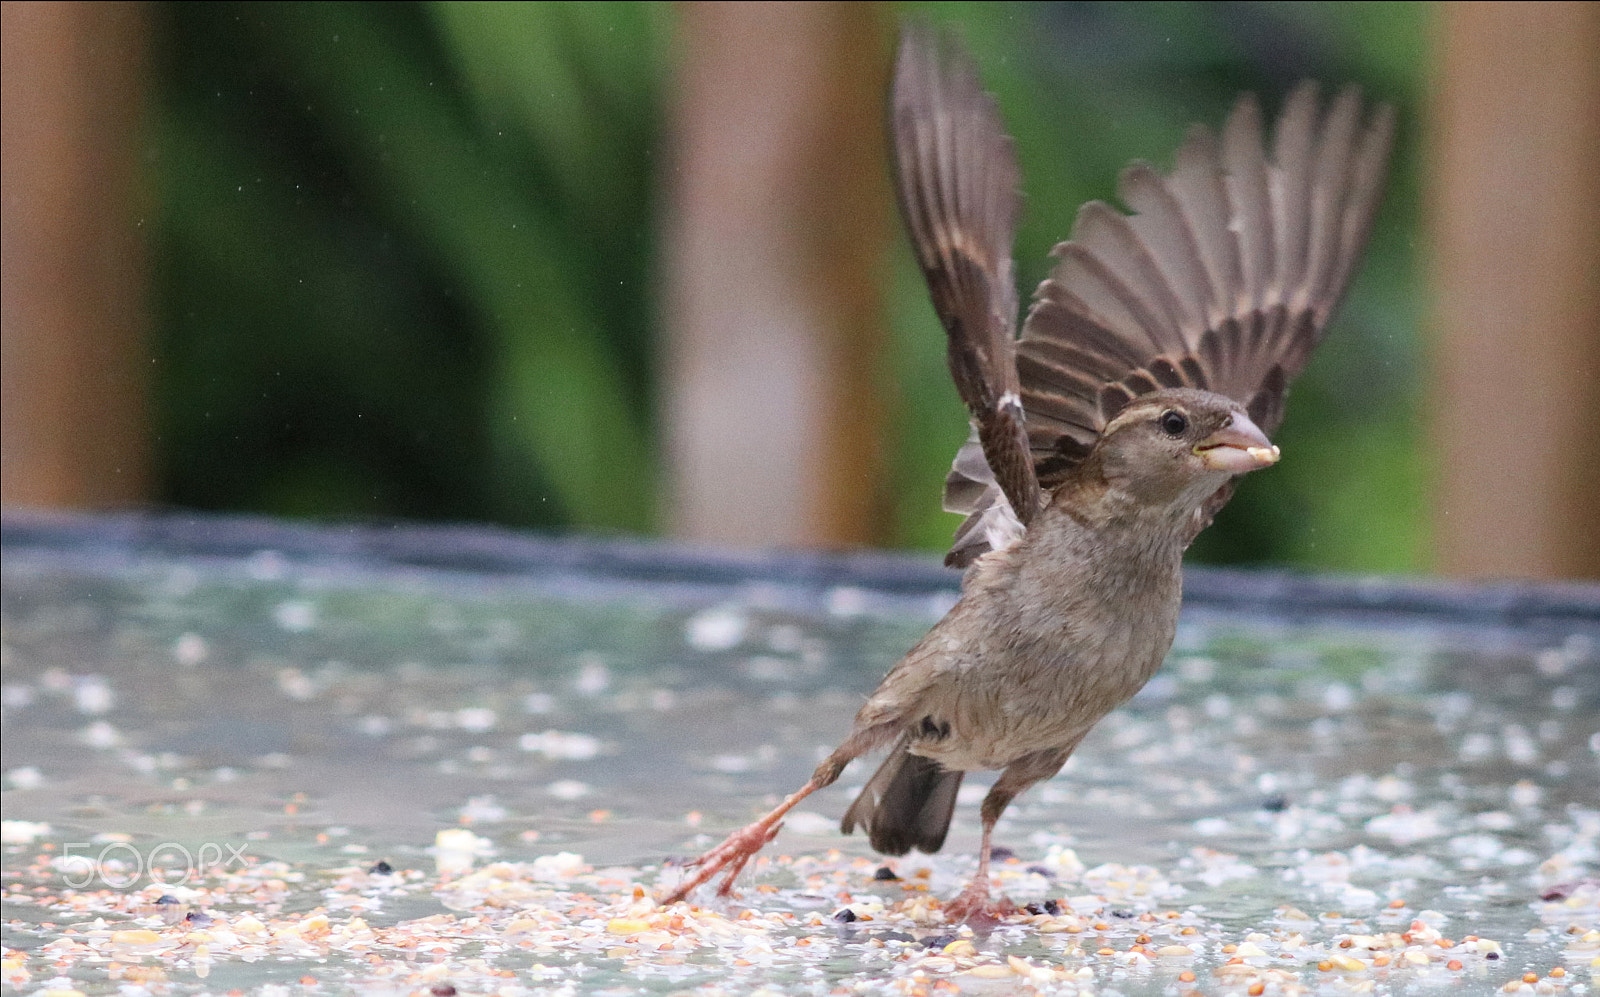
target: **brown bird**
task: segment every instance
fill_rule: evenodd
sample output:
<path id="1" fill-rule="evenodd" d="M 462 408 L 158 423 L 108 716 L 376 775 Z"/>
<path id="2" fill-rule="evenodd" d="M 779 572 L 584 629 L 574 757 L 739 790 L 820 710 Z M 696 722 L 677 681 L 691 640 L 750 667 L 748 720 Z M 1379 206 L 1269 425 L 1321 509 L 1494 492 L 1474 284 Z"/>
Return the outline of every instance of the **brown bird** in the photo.
<path id="1" fill-rule="evenodd" d="M 948 340 L 949 366 L 974 428 L 946 480 L 945 509 L 966 515 L 945 563 L 966 568 L 961 600 L 887 675 L 855 717 L 852 733 L 782 805 L 695 860 L 700 869 L 667 897 L 674 902 L 725 869 L 722 894 L 800 800 L 832 782 L 860 754 L 885 747 L 890 753 L 842 818 L 844 833 L 863 827 L 880 853 L 936 852 L 944 842 L 964 772 L 1003 770 L 981 805 L 982 832 L 977 877 L 944 911 L 951 920 L 999 917 L 1012 908 L 990 896 L 989 857 L 993 826 L 1015 795 L 1056 773 L 1095 723 L 1145 685 L 1171 647 L 1181 601 L 1181 555 L 1232 494 L 1234 476 L 1276 463 L 1280 453 L 1265 435 L 1280 425 L 1287 386 L 1305 365 L 1354 269 L 1379 201 L 1394 124 L 1388 106 L 1365 115 L 1359 92 L 1347 87 L 1323 110 L 1313 83 L 1291 93 L 1266 149 L 1256 100 L 1240 98 L 1219 138 L 1201 126 L 1191 130 L 1168 177 L 1139 162 L 1122 173 L 1118 192 L 1132 216 L 1097 201 L 1083 206 L 1017 337 L 1012 245 L 1019 204 L 1017 163 L 993 99 L 982 90 L 971 62 L 955 42 L 918 25 L 903 32 L 895 66 L 892 101 L 893 146 L 900 206 Z"/>

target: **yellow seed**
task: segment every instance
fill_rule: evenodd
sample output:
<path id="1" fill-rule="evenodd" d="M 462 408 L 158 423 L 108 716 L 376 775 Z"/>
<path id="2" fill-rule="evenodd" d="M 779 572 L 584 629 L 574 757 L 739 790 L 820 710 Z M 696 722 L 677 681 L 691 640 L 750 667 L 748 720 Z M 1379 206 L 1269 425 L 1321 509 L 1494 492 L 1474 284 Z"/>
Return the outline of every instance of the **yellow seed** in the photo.
<path id="1" fill-rule="evenodd" d="M 1008 978 L 1014 975 L 1010 967 L 996 964 L 984 964 L 968 970 L 966 975 L 984 979 L 993 979 Z"/>
<path id="2" fill-rule="evenodd" d="M 609 921 L 607 925 L 608 932 L 621 935 L 633 934 L 648 930 L 650 926 L 648 922 L 640 919 L 628 918 L 614 918 Z"/>
<path id="3" fill-rule="evenodd" d="M 260 920 L 249 914 L 245 914 L 233 922 L 231 926 L 236 933 L 246 935 L 253 935 L 265 933 L 268 929 Z"/>

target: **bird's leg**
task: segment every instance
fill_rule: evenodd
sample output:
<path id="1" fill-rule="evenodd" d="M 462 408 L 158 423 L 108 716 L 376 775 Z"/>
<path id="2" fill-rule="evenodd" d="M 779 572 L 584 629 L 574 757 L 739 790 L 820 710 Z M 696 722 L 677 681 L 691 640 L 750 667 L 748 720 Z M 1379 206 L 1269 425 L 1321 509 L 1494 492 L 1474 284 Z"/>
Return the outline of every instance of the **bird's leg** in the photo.
<path id="1" fill-rule="evenodd" d="M 992 834 L 994 823 L 1009 798 L 996 809 L 994 817 L 990 816 L 989 798 L 985 800 L 977 873 L 964 889 L 944 907 L 945 917 L 952 923 L 975 921 L 996 921 L 1016 911 L 1015 905 L 1005 897 L 992 898 L 989 872 Z"/>
<path id="2" fill-rule="evenodd" d="M 803 799 L 821 787 L 814 777 L 799 790 L 789 796 L 768 814 L 751 824 L 731 834 L 721 843 L 691 862 L 689 866 L 698 868 L 697 872 L 668 895 L 663 902 L 668 904 L 684 900 L 695 889 L 715 876 L 726 867 L 728 872 L 717 892 L 722 896 L 729 895 L 736 878 L 747 862 L 780 831 L 782 818 Z"/>
<path id="3" fill-rule="evenodd" d="M 981 808 L 982 831 L 977 875 L 961 893 L 944 907 L 945 917 L 951 922 L 984 921 L 995 922 L 1015 912 L 1016 906 L 1006 897 L 991 898 L 989 875 L 992 832 L 1001 814 L 1016 796 L 1035 783 L 1054 775 L 1061 767 L 1076 745 L 1075 741 L 1067 746 L 1026 755 L 1009 765 L 984 798 Z"/>
<path id="4" fill-rule="evenodd" d="M 852 738 L 818 767 L 809 781 L 770 812 L 755 822 L 731 834 L 722 842 L 687 865 L 699 868 L 696 873 L 666 896 L 663 902 L 667 904 L 685 900 L 692 891 L 727 868 L 727 873 L 717 892 L 719 896 L 730 896 L 734 881 L 747 863 L 763 847 L 775 837 L 781 828 L 782 818 L 802 800 L 814 792 L 833 783 L 848 762 L 862 751 Z"/>

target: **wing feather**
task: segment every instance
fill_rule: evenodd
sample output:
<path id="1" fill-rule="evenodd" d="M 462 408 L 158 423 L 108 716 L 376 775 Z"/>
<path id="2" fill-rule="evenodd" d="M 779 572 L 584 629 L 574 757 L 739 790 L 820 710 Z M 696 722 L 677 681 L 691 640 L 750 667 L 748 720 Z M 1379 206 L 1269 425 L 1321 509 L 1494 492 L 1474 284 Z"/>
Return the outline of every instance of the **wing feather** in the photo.
<path id="1" fill-rule="evenodd" d="M 922 24 L 905 30 L 896 59 L 891 109 L 896 186 L 902 211 L 936 311 L 947 332 L 949 366 L 958 391 L 970 411 L 989 477 L 1024 526 L 1039 509 L 1039 488 L 1034 470 L 1015 360 L 1017 297 L 1011 253 L 1019 205 L 1018 172 L 1013 148 L 992 98 L 980 88 L 974 65 L 958 45 Z M 951 471 L 969 493 L 974 481 Z"/>
<path id="2" fill-rule="evenodd" d="M 1205 327 L 1212 327 L 1237 311 L 1243 281 L 1239 243 L 1229 228 L 1229 200 L 1217 141 L 1205 126 L 1195 125 L 1177 155 L 1177 162 L 1168 184 L 1188 223 L 1204 265 L 1209 284 L 1210 307 L 1205 318 Z"/>
<path id="3" fill-rule="evenodd" d="M 1223 139 L 1223 183 L 1228 195 L 1229 229 L 1235 239 L 1241 261 L 1241 283 L 1233 303 L 1232 314 L 1239 315 L 1265 306 L 1269 283 L 1276 268 L 1271 209 L 1268 197 L 1267 166 L 1263 147 L 1261 112 L 1255 96 L 1247 93 L 1236 104 L 1226 124 Z"/>
<path id="4" fill-rule="evenodd" d="M 1057 269 L 1073 279 L 1060 282 L 1063 292 L 1080 300 L 1102 325 L 1131 342 L 1143 342 L 1159 352 L 1181 342 L 1181 327 L 1186 318 L 1184 304 L 1161 277 L 1161 266 L 1127 216 L 1101 202 L 1091 202 L 1081 207 L 1074 225 L 1072 240 L 1057 246 L 1052 252 L 1058 259 Z"/>
<path id="5" fill-rule="evenodd" d="M 1127 224 L 1138 236 L 1157 266 L 1157 281 L 1178 305 L 1180 339 L 1176 345 L 1180 351 L 1191 350 L 1198 341 L 1212 311 L 1210 279 L 1199 249 L 1193 226 L 1164 178 L 1146 163 L 1138 162 L 1125 169 L 1119 180 L 1119 196 L 1135 213 L 1127 218 Z"/>
<path id="6" fill-rule="evenodd" d="M 1268 173 L 1268 189 L 1275 240 L 1276 267 L 1268 304 L 1289 302 L 1305 276 L 1314 132 L 1317 104 L 1317 89 L 1315 83 L 1305 82 L 1292 91 L 1275 129 L 1272 158 Z"/>

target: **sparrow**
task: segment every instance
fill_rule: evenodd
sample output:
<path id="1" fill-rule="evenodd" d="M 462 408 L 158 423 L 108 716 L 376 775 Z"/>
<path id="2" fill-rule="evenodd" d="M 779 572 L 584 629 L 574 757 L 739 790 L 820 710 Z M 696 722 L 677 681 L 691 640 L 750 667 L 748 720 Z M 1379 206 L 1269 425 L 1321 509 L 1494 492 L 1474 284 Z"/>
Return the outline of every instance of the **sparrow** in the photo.
<path id="1" fill-rule="evenodd" d="M 1005 897 L 991 897 L 989 867 L 993 826 L 1017 794 L 1055 774 L 1098 721 L 1145 686 L 1170 650 L 1182 601 L 1182 553 L 1230 498 L 1237 476 L 1277 463 L 1281 454 L 1268 437 L 1282 421 L 1287 389 L 1318 343 L 1364 247 L 1380 197 L 1395 123 L 1389 106 L 1366 111 L 1358 89 L 1347 87 L 1324 107 L 1312 82 L 1291 92 L 1266 145 L 1259 105 L 1250 94 L 1239 98 L 1219 137 L 1200 125 L 1190 129 L 1169 175 L 1137 161 L 1121 174 L 1117 192 L 1131 215 L 1098 201 L 1082 206 L 1018 332 L 1012 247 L 1020 203 L 1018 162 L 995 103 L 959 43 L 925 25 L 901 32 L 891 95 L 892 148 L 899 205 L 947 339 L 949 368 L 973 426 L 946 479 L 945 509 L 965 515 L 945 562 L 965 569 L 960 601 L 887 675 L 861 708 L 845 741 L 778 807 L 695 860 L 698 870 L 665 898 L 677 902 L 720 872 L 725 896 L 747 861 L 775 836 L 786 813 L 868 751 L 889 752 L 842 818 L 844 834 L 861 827 L 879 853 L 937 852 L 944 842 L 965 772 L 1001 771 L 982 803 L 977 875 L 943 910 L 949 921 L 997 920 L 1012 909 Z"/>

